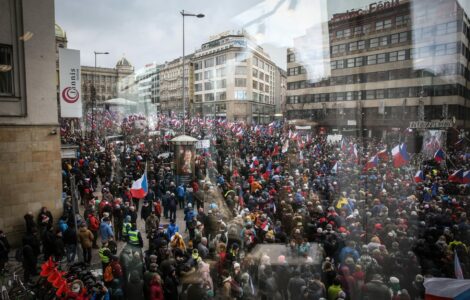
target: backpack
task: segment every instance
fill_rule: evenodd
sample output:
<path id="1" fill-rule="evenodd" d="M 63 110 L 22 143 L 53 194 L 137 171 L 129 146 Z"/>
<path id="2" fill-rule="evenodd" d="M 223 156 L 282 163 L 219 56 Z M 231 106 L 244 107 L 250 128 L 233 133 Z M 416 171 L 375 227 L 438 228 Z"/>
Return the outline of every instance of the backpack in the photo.
<path id="1" fill-rule="evenodd" d="M 113 269 L 111 265 L 108 265 L 105 269 L 104 273 L 103 274 L 103 278 L 104 282 L 109 282 L 113 281 L 114 278 L 113 273 Z"/>

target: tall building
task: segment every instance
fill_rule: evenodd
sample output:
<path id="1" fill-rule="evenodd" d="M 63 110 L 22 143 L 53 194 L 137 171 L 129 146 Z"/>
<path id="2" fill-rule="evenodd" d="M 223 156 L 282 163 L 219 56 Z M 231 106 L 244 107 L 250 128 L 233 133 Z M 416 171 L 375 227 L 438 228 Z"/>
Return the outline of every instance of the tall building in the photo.
<path id="1" fill-rule="evenodd" d="M 370 136 L 374 135 L 379 136 L 387 129 L 403 129 L 408 127 L 411 121 L 445 119 L 454 119 L 457 127 L 469 128 L 470 124 L 469 83 L 468 62 L 470 58 L 469 43 L 470 34 L 468 17 L 456 0 L 405 1 L 393 0 L 378 4 L 372 3 L 364 9 L 354 10 L 334 15 L 328 22 L 328 42 L 329 49 L 325 49 L 324 62 L 329 63 L 329 69 L 321 77 L 316 74 L 309 74 L 309 64 L 301 59 L 306 56 L 295 48 L 288 50 L 287 57 L 288 68 L 286 109 L 288 118 L 295 119 L 314 120 L 324 127 L 351 130 L 362 128 Z"/>
<path id="2" fill-rule="evenodd" d="M 168 114 L 172 112 L 179 114 L 183 114 L 183 103 L 182 99 L 183 93 L 183 63 L 182 56 L 169 62 L 165 62 L 164 66 L 160 70 L 160 101 L 161 113 Z M 185 91 L 186 113 L 188 113 L 192 110 L 191 105 L 194 93 L 193 88 L 193 66 L 191 62 L 192 55 L 188 55 L 185 59 L 184 73 L 185 87 Z"/>
<path id="3" fill-rule="evenodd" d="M 244 31 L 238 32 L 225 32 L 213 37 L 198 50 L 194 54 L 193 60 L 194 74 L 194 113 L 204 116 L 213 116 L 225 118 L 231 121 L 237 121 L 258 122 L 265 123 L 269 121 L 275 110 L 275 77 L 279 69 L 271 60 L 268 54 Z"/>
<path id="4" fill-rule="evenodd" d="M 135 77 L 136 77 L 135 82 L 137 86 L 138 92 L 138 101 L 152 104 L 156 110 L 156 111 L 160 111 L 160 71 L 165 66 L 154 63 L 151 63 L 144 66 L 144 68 L 137 70 Z"/>
<path id="5" fill-rule="evenodd" d="M 61 190 L 61 158 L 57 108 L 56 85 L 56 69 L 54 0 L 34 1 L 0 0 L 0 7 L 10 7 L 0 12 L 2 23 L 0 31 L 0 180 L 4 188 L 0 189 L 0 228 L 6 233 L 13 244 L 19 245 L 25 229 L 23 215 L 29 211 L 37 214 L 44 205 L 57 217 L 62 211 Z"/>

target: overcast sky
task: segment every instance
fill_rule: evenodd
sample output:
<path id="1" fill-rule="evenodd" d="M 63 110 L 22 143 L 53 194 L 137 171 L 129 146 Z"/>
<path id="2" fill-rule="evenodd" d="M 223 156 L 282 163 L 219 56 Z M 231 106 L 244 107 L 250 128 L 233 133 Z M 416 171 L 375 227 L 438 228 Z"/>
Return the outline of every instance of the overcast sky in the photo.
<path id="1" fill-rule="evenodd" d="M 94 65 L 93 51 L 107 51 L 111 54 L 99 56 L 98 66 L 113 67 L 123 55 L 138 69 L 151 62 L 163 63 L 182 55 L 182 24 L 179 12 L 183 9 L 195 13 L 204 13 L 207 17 L 200 19 L 186 17 L 186 53 L 193 52 L 212 35 L 228 30 L 244 28 L 247 24 L 257 33 L 265 32 L 264 38 L 260 35 L 264 47 L 279 66 L 285 68 L 286 63 L 285 52 L 287 47 L 291 46 L 292 40 L 303 33 L 305 29 L 319 21 L 316 14 L 320 6 L 327 7 L 323 18 L 331 17 L 332 13 L 345 11 L 352 8 L 361 8 L 374 1 L 370 0 L 299 0 L 78 0 L 56 0 L 56 22 L 67 32 L 68 48 L 81 50 L 81 65 Z M 250 26 L 251 20 L 267 15 L 270 20 L 264 24 L 256 23 Z M 470 0 L 459 0 L 468 13 L 470 8 Z"/>

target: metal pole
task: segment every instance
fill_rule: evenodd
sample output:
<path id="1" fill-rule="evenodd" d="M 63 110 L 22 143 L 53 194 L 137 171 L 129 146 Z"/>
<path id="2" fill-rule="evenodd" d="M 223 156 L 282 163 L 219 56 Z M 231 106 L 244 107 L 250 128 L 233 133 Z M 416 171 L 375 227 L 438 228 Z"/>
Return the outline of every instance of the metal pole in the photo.
<path id="1" fill-rule="evenodd" d="M 95 117 L 95 113 L 96 95 L 96 67 L 97 63 L 96 52 L 94 52 L 94 67 L 93 84 L 92 103 L 92 114 L 91 134 L 92 139 L 94 139 L 94 133 Z"/>
<path id="2" fill-rule="evenodd" d="M 183 24 L 182 31 L 183 47 L 182 66 L 182 91 L 183 111 L 183 134 L 185 134 L 185 111 L 186 107 L 185 100 L 185 29 L 184 18 L 185 20 L 184 9 L 182 12 L 182 26 Z"/>

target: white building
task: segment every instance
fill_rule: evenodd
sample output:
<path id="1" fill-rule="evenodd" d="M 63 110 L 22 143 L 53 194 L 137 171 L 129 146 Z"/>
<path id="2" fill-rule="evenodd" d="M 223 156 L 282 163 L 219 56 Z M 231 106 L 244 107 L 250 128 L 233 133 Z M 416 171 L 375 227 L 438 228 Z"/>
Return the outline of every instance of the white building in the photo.
<path id="1" fill-rule="evenodd" d="M 192 61 L 194 70 L 194 113 L 204 116 L 213 116 L 235 120 L 266 123 L 270 120 L 275 110 L 275 76 L 279 69 L 271 60 L 268 54 L 244 31 L 237 32 L 225 32 L 213 37 L 198 50 L 194 54 Z"/>

